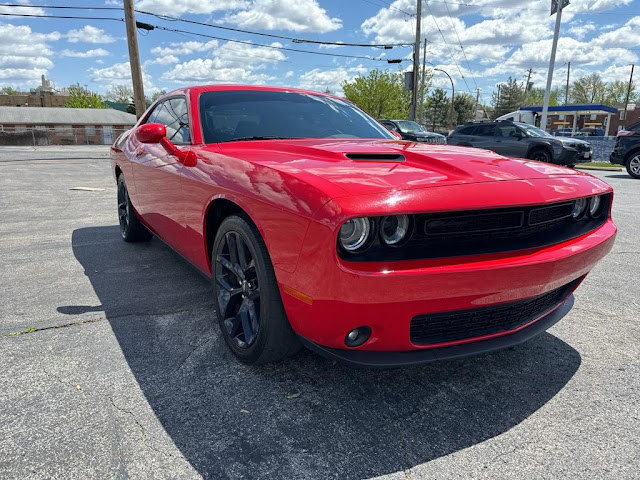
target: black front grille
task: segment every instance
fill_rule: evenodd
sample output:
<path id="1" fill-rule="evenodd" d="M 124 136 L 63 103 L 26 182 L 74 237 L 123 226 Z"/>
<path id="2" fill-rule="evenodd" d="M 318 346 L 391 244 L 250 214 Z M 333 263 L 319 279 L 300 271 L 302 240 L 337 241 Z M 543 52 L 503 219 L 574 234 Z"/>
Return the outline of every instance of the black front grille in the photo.
<path id="1" fill-rule="evenodd" d="M 394 261 L 498 253 L 544 247 L 560 243 L 588 233 L 603 225 L 607 219 L 611 197 L 609 193 L 602 196 L 603 205 L 597 218 L 585 216 L 577 221 L 571 215 L 574 205 L 573 201 L 553 204 L 501 209 L 419 214 L 413 216 L 413 233 L 408 241 L 398 248 L 385 247 L 377 240 L 364 252 L 349 254 L 337 249 L 344 260 L 355 261 Z"/>
<path id="2" fill-rule="evenodd" d="M 513 330 L 530 322 L 550 311 L 559 304 L 577 285 L 582 279 L 582 277 L 559 288 L 538 296 L 518 301 L 474 309 L 419 315 L 413 318 L 410 325 L 410 339 L 413 344 L 424 345 L 456 341 Z"/>

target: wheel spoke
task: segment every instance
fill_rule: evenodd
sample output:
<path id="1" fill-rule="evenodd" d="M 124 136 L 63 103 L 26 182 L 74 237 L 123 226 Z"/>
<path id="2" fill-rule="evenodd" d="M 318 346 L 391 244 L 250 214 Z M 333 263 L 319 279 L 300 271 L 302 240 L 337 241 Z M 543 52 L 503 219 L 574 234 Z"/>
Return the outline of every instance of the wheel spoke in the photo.
<path id="1" fill-rule="evenodd" d="M 216 258 L 217 262 L 219 263 L 233 274 L 240 280 L 244 280 L 244 274 L 239 268 L 238 264 L 235 264 L 226 259 L 225 257 L 219 254 Z"/>
<path id="2" fill-rule="evenodd" d="M 248 303 L 249 305 L 248 312 L 251 326 L 254 332 L 257 332 L 259 327 L 259 323 L 258 322 L 259 318 L 255 307 L 255 302 L 249 300 Z"/>
<path id="3" fill-rule="evenodd" d="M 237 237 L 235 232 L 229 232 L 225 235 L 225 239 L 228 246 L 230 261 L 233 265 L 238 263 L 238 254 Z"/>
<path id="4" fill-rule="evenodd" d="M 222 275 L 218 275 L 217 274 L 216 279 L 219 285 L 232 296 L 238 294 L 242 292 L 242 288 L 232 286 L 226 278 Z"/>
<path id="5" fill-rule="evenodd" d="M 245 344 L 249 345 L 253 342 L 254 336 L 254 331 L 252 328 L 249 316 L 249 301 L 245 299 L 242 303 L 240 308 L 238 312 L 238 315 L 240 318 L 244 335 Z"/>

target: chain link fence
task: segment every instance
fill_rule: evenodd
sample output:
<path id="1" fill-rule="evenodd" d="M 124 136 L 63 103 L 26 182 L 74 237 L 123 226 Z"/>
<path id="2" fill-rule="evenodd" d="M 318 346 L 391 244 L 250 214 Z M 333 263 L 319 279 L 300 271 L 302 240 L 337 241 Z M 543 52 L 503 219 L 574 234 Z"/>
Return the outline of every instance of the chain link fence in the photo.
<path id="1" fill-rule="evenodd" d="M 131 127 L 123 126 L 82 126 L 80 127 L 33 127 L 10 129 L 6 128 L 0 132 L 0 146 L 36 146 L 59 145 L 111 145 L 119 135 Z"/>

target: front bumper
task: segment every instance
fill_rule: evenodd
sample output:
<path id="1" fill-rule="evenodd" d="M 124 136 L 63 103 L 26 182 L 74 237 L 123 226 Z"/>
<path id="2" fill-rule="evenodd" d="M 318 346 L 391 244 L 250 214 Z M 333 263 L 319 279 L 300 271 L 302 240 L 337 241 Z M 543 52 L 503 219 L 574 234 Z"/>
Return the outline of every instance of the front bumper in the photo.
<path id="1" fill-rule="evenodd" d="M 337 349 L 325 347 L 314 343 L 303 337 L 299 337 L 302 343 L 308 348 L 331 360 L 335 360 L 356 366 L 386 368 L 413 365 L 468 356 L 485 353 L 517 345 L 526 341 L 542 333 L 559 321 L 570 311 L 574 303 L 574 298 L 571 294 L 562 304 L 532 324 L 516 332 L 506 335 L 452 346 L 421 350 L 393 352 L 386 352 L 346 349 Z"/>
<path id="2" fill-rule="evenodd" d="M 609 163 L 615 164 L 624 165 L 624 157 L 620 152 L 614 151 L 610 154 Z"/>
<path id="3" fill-rule="evenodd" d="M 559 155 L 554 163 L 561 165 L 572 165 L 582 163 L 591 162 L 593 158 L 593 151 L 590 147 L 588 151 L 578 150 L 571 148 L 563 148 L 562 153 Z"/>
<path id="4" fill-rule="evenodd" d="M 345 337 L 352 329 L 364 326 L 371 327 L 371 337 L 364 344 L 348 351 L 404 352 L 429 350 L 443 345 L 413 343 L 409 334 L 413 317 L 493 306 L 535 297 L 559 288 L 587 274 L 611 249 L 617 229 L 609 217 L 603 225 L 584 235 L 553 245 L 525 250 L 456 257 L 390 261 L 348 261 L 340 259 L 336 252 L 337 229 L 348 218 L 360 214 L 373 216 L 388 214 L 391 201 L 397 213 L 416 212 L 428 205 L 434 211 L 479 209 L 495 205 L 497 195 L 504 199 L 517 197 L 519 204 L 553 203 L 583 195 L 608 193 L 610 189 L 606 184 L 588 175 L 574 174 L 569 177 L 518 182 L 482 183 L 355 197 L 349 197 L 328 203 L 309 226 L 295 272 L 287 275 L 279 271 L 278 279 L 283 303 L 292 328 L 298 335 L 322 348 L 346 350 Z M 459 343 L 480 340 L 460 337 Z M 511 206 L 505 199 L 501 205 Z"/>

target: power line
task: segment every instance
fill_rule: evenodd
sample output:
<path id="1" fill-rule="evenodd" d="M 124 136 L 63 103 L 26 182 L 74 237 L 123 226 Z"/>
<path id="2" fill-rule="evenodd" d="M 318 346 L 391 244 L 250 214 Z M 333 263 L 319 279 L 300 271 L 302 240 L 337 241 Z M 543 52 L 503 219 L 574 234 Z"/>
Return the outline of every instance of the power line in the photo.
<path id="1" fill-rule="evenodd" d="M 451 51 L 449 49 L 449 45 L 444 35 L 437 22 L 436 18 L 433 14 L 428 2 L 427 7 L 429 11 L 431 17 L 438 31 L 449 51 L 450 56 L 454 63 L 461 77 L 464 82 L 467 89 L 469 93 L 473 95 L 473 93 L 469 86 L 465 77 L 463 74 L 461 69 L 455 58 L 451 55 Z"/>
<path id="2" fill-rule="evenodd" d="M 172 29 L 157 25 L 144 24 L 151 29 L 161 30 L 171 32 L 187 34 L 212 39 L 248 45 L 258 47 L 316 55 L 345 58 L 361 59 L 364 60 L 387 62 L 386 58 L 373 58 L 369 56 L 359 55 L 350 55 L 326 52 L 317 52 L 281 46 L 262 44 L 210 35 L 178 29 Z M 0 16 L 25 17 L 47 18 L 70 19 L 97 20 L 117 21 L 124 22 L 123 18 L 107 17 L 68 16 L 56 15 L 24 14 L 10 13 L 0 13 Z"/>
<path id="3" fill-rule="evenodd" d="M 444 1 L 449 18 L 450 24 L 452 25 L 462 52 L 466 62 L 470 71 L 472 69 L 461 41 L 455 24 L 452 19 L 451 12 L 450 13 L 448 2 Z M 473 82 L 477 91 L 478 87 L 474 77 L 472 77 Z"/>
<path id="4" fill-rule="evenodd" d="M 338 42 L 314 40 L 254 31 L 232 27 L 228 27 L 200 21 L 185 19 L 168 15 L 155 13 L 136 9 L 136 13 L 152 16 L 163 20 L 180 22 L 241 33 L 291 41 L 295 43 L 304 43 L 321 44 L 339 46 L 350 46 L 380 48 L 391 48 L 395 46 L 402 47 L 410 46 L 413 44 L 401 43 L 371 44 L 363 43 Z M 39 5 L 32 4 L 28 5 L 18 4 L 0 4 L 0 6 L 12 7 L 29 8 L 57 9 L 74 10 L 94 10 L 123 11 L 118 7 L 97 7 L 75 6 Z"/>

